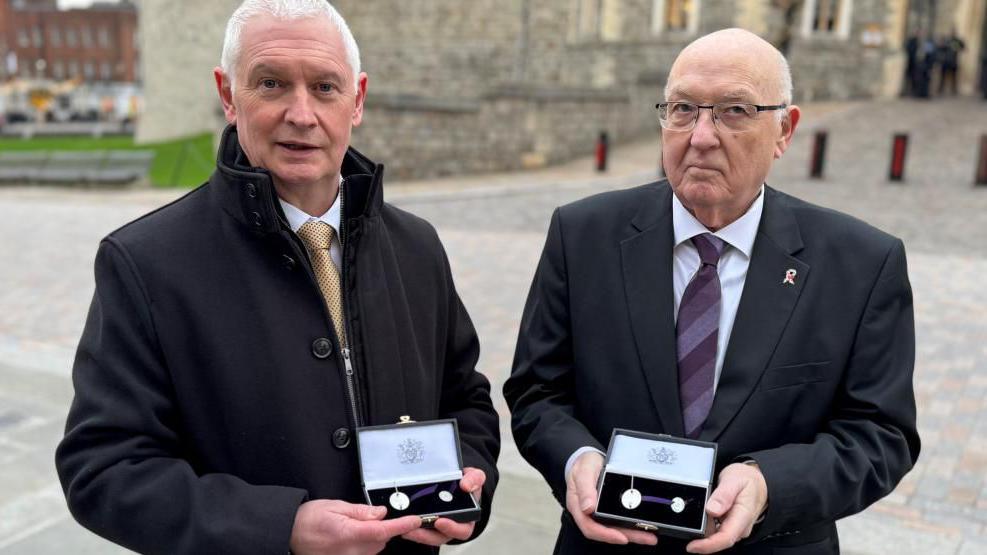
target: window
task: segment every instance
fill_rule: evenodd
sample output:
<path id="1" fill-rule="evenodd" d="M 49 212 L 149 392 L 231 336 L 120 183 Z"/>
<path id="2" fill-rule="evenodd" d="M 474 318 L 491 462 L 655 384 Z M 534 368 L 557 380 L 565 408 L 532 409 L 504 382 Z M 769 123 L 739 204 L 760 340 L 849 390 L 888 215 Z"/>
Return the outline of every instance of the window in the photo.
<path id="1" fill-rule="evenodd" d="M 110 35 L 109 30 L 105 27 L 101 27 L 98 32 L 98 41 L 100 46 L 104 48 L 110 48 Z"/>
<path id="2" fill-rule="evenodd" d="M 77 61 L 74 60 L 69 62 L 69 76 L 72 78 L 77 78 L 79 75 L 79 66 Z"/>
<path id="3" fill-rule="evenodd" d="M 652 34 L 660 34 L 668 32 L 683 32 L 694 34 L 698 31 L 700 0 L 653 0 L 652 15 Z"/>
<path id="4" fill-rule="evenodd" d="M 68 47 L 73 48 L 78 46 L 77 32 L 74 28 L 70 28 L 66 30 L 66 43 Z"/>
<path id="5" fill-rule="evenodd" d="M 27 30 L 22 28 L 18 30 L 18 45 L 22 48 L 26 48 L 30 46 L 30 38 Z"/>
<path id="6" fill-rule="evenodd" d="M 847 38 L 849 34 L 853 0 L 805 0 L 803 7 L 803 36 L 837 36 L 841 38 Z"/>
<path id="7" fill-rule="evenodd" d="M 52 70 L 52 74 L 55 79 L 60 80 L 65 79 L 65 68 L 63 62 L 60 60 L 58 60 L 53 63 Z"/>
<path id="8" fill-rule="evenodd" d="M 56 47 L 61 47 L 62 43 L 62 39 L 60 29 L 54 26 L 49 29 L 49 39 L 51 46 Z"/>
<path id="9" fill-rule="evenodd" d="M 89 61 L 84 62 L 83 70 L 84 76 L 86 80 L 93 80 L 95 76 L 95 68 L 93 62 Z"/>
<path id="10" fill-rule="evenodd" d="M 585 40 L 600 39 L 608 41 L 620 40 L 622 33 L 622 7 L 623 0 L 574 0 L 574 26 L 571 33 L 572 38 L 579 40 Z"/>
<path id="11" fill-rule="evenodd" d="M 112 77 L 112 73 L 111 64 L 105 61 L 100 64 L 100 76 L 103 81 L 110 81 Z"/>
<path id="12" fill-rule="evenodd" d="M 85 48 L 89 48 L 93 46 L 93 38 L 91 30 L 88 26 L 82 28 L 81 32 L 82 46 Z"/>
<path id="13" fill-rule="evenodd" d="M 40 26 L 33 27 L 33 43 L 36 48 L 39 48 L 43 46 L 43 35 L 42 30 Z"/>
<path id="14" fill-rule="evenodd" d="M 575 3 L 574 18 L 575 25 L 573 29 L 573 38 L 580 39 L 600 38 L 600 31 L 602 0 L 574 0 Z"/>

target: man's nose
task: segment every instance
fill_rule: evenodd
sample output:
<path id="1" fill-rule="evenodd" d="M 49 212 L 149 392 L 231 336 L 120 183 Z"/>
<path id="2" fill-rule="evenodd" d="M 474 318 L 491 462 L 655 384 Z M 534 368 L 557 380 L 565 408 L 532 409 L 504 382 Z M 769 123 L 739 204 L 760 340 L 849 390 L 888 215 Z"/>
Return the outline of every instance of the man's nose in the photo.
<path id="1" fill-rule="evenodd" d="M 314 111 L 313 100 L 307 89 L 299 88 L 294 94 L 290 95 L 285 115 L 286 122 L 292 125 L 300 127 L 314 127 L 317 123 L 317 119 Z"/>
<path id="2" fill-rule="evenodd" d="M 705 149 L 714 148 L 719 144 L 718 131 L 715 125 L 713 113 L 711 109 L 706 109 L 700 108 L 697 121 L 691 135 L 690 143 L 694 148 Z"/>

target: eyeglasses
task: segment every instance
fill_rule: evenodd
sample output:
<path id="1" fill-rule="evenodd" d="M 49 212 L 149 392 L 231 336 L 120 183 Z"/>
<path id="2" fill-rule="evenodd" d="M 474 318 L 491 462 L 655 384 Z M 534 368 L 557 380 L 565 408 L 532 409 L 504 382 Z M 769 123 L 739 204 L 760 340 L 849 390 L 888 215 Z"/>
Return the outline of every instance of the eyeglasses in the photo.
<path id="1" fill-rule="evenodd" d="M 659 114 L 659 123 L 665 130 L 686 132 L 691 131 L 697 123 L 701 109 L 710 109 L 715 126 L 722 131 L 741 132 L 750 130 L 757 119 L 760 112 L 785 109 L 788 105 L 784 104 L 766 106 L 743 103 L 719 103 L 711 105 L 705 105 L 683 102 L 665 102 L 656 104 Z"/>

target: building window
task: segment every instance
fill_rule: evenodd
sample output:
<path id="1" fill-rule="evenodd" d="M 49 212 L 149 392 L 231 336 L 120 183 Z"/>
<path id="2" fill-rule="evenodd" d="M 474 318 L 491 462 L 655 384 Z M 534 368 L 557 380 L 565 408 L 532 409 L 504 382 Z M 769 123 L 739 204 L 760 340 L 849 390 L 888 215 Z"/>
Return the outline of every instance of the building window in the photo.
<path id="1" fill-rule="evenodd" d="M 842 38 L 848 38 L 850 29 L 853 0 L 805 0 L 803 7 L 803 36 L 836 36 Z"/>
<path id="2" fill-rule="evenodd" d="M 79 77 L 79 66 L 77 61 L 73 60 L 69 62 L 69 75 L 71 78 L 75 78 Z"/>
<path id="3" fill-rule="evenodd" d="M 74 28 L 70 28 L 66 30 L 66 43 L 68 47 L 73 48 L 78 46 L 77 32 Z"/>
<path id="4" fill-rule="evenodd" d="M 693 34 L 697 33 L 701 0 L 653 0 L 652 9 L 652 34 L 661 34 L 669 32 L 683 32 Z"/>
<path id="5" fill-rule="evenodd" d="M 613 41 L 620 40 L 622 35 L 622 4 L 623 0 L 574 0 L 575 24 L 571 31 L 571 37 L 577 40 L 586 40 L 601 39 L 607 41 Z"/>
<path id="6" fill-rule="evenodd" d="M 18 30 L 18 45 L 22 48 L 26 48 L 30 46 L 30 39 L 28 31 L 22 28 Z"/>
<path id="7" fill-rule="evenodd" d="M 110 62 L 105 61 L 100 64 L 100 76 L 103 81 L 110 81 L 112 78 L 112 70 Z"/>
<path id="8" fill-rule="evenodd" d="M 83 48 L 91 48 L 93 45 L 93 38 L 91 30 L 88 26 L 84 26 L 81 31 L 81 40 Z"/>
<path id="9" fill-rule="evenodd" d="M 84 78 L 88 81 L 92 81 L 95 77 L 95 68 L 93 62 L 89 61 L 85 61 L 83 68 Z"/>
<path id="10" fill-rule="evenodd" d="M 601 16 L 602 0 L 574 0 L 574 24 L 572 35 L 574 39 L 592 39 L 600 37 Z"/>
<path id="11" fill-rule="evenodd" d="M 49 39 L 51 46 L 56 47 L 61 47 L 62 43 L 62 39 L 60 29 L 54 26 L 49 29 Z"/>
<path id="12" fill-rule="evenodd" d="M 105 27 L 101 27 L 98 32 L 98 37 L 99 45 L 104 48 L 110 48 L 110 35 L 109 30 Z"/>
<path id="13" fill-rule="evenodd" d="M 58 60 L 53 63 L 52 70 L 52 74 L 54 79 L 61 80 L 65 78 L 65 68 L 63 62 L 60 60 Z"/>
<path id="14" fill-rule="evenodd" d="M 33 43 L 36 48 L 39 48 L 43 46 L 43 35 L 41 27 L 37 26 L 33 28 Z"/>

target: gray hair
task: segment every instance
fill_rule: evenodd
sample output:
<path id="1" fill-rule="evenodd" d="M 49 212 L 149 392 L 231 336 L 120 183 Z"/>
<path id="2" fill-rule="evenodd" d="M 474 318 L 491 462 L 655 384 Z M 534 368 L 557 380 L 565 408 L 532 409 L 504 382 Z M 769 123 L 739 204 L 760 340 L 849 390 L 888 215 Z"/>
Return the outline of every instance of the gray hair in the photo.
<path id="1" fill-rule="evenodd" d="M 325 16 L 328 20 L 339 32 L 345 49 L 347 61 L 353 73 L 355 87 L 359 88 L 359 76 L 361 69 L 359 48 L 353 35 L 344 19 L 328 0 L 245 0 L 230 17 L 227 25 L 221 59 L 221 68 L 228 77 L 233 88 L 236 65 L 239 61 L 243 28 L 251 18 L 261 15 L 269 15 L 283 21 L 293 21 L 306 18 Z"/>

